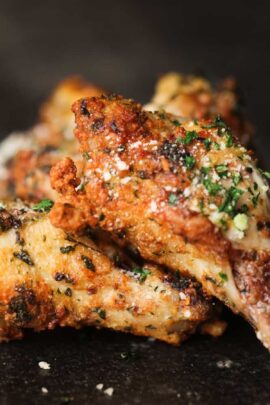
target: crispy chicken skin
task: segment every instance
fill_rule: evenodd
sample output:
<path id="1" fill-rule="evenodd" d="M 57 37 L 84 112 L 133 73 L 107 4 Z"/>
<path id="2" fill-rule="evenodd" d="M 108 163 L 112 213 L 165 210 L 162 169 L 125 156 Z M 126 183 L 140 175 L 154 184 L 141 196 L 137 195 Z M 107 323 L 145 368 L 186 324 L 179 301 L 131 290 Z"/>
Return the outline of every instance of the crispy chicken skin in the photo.
<path id="1" fill-rule="evenodd" d="M 172 72 L 166 74 L 160 78 L 156 85 L 155 93 L 150 103 L 145 106 L 146 110 L 154 111 L 162 109 L 170 113 L 192 119 L 212 118 L 219 114 L 232 129 L 233 133 L 238 136 L 242 144 L 247 145 L 250 141 L 254 131 L 253 127 L 246 117 L 244 111 L 242 97 L 235 79 L 231 78 L 227 78 L 220 82 L 215 86 L 209 82 L 206 78 L 197 75 L 184 75 Z"/>
<path id="2" fill-rule="evenodd" d="M 212 315 L 214 309 L 212 300 L 206 300 L 198 283 L 180 276 L 176 278 L 162 272 L 154 265 L 146 265 L 142 267 L 124 266 L 114 264 L 100 249 L 96 244 L 87 237 L 77 242 L 63 231 L 52 226 L 46 213 L 37 212 L 24 204 L 17 202 L 7 204 L 0 209 L 0 260 L 1 264 L 0 277 L 0 342 L 23 337 L 24 330 L 31 329 L 38 331 L 54 328 L 58 325 L 79 328 L 86 325 L 93 325 L 156 338 L 172 344 L 179 344 L 191 333 L 195 331 L 198 325 Z"/>
<path id="3" fill-rule="evenodd" d="M 224 122 L 218 116 L 213 120 L 185 121 L 169 114 L 145 112 L 138 103 L 118 97 L 102 97 L 78 100 L 73 107 L 77 125 L 75 134 L 81 145 L 81 151 L 86 162 L 83 176 L 79 179 L 76 175 L 76 166 L 68 157 L 56 165 L 51 171 L 52 186 L 61 194 L 51 213 L 52 224 L 71 232 L 79 231 L 88 225 L 111 232 L 120 243 L 136 247 L 144 258 L 197 278 L 207 292 L 219 298 L 233 310 L 245 316 L 257 331 L 257 335 L 268 348 L 270 347 L 270 265 L 268 185 L 251 156 L 238 142 Z"/>
<path id="4" fill-rule="evenodd" d="M 56 194 L 50 186 L 48 174 L 51 167 L 65 156 L 71 156 L 76 162 L 77 168 L 80 169 L 80 160 L 78 154 L 78 142 L 73 138 L 74 117 L 71 111 L 71 106 L 74 101 L 83 97 L 100 96 L 105 91 L 77 77 L 70 77 L 61 82 L 55 89 L 50 97 L 41 107 L 39 117 L 39 123 L 25 133 L 12 135 L 10 139 L 5 140 L 0 149 L 0 154 L 5 157 L 3 146 L 12 144 L 10 160 L 1 168 L 1 155 L 0 158 L 0 170 L 5 171 L 6 175 L 5 180 L 0 181 L 0 198 L 4 198 L 12 194 L 23 199 L 35 201 L 48 197 L 55 200 Z M 236 82 L 232 79 L 226 79 L 215 88 L 205 78 L 190 75 L 184 76 L 177 73 L 170 73 L 163 76 L 157 84 L 155 94 L 150 103 L 143 108 L 152 110 L 163 109 L 169 112 L 191 118 L 214 117 L 218 111 L 245 145 L 249 141 L 252 130 L 250 123 L 246 120 L 242 110 Z"/>
<path id="5" fill-rule="evenodd" d="M 47 101 L 42 105 L 39 116 L 39 123 L 29 130 L 23 133 L 13 134 L 5 139 L 0 146 L 0 188 L 0 198 L 4 198 L 12 196 L 34 201 L 38 201 L 43 198 L 56 198 L 56 193 L 51 189 L 49 178 L 49 172 L 52 165 L 56 163 L 62 158 L 66 156 L 71 156 L 75 161 L 78 153 L 78 142 L 73 138 L 74 121 L 74 117 L 71 111 L 71 106 L 74 101 L 79 98 L 88 96 L 88 97 L 101 95 L 105 91 L 77 77 L 70 77 L 60 83 L 55 89 Z M 78 156 L 78 166 L 79 164 L 79 154 Z"/>
<path id="6" fill-rule="evenodd" d="M 70 155 L 75 159 L 77 166 L 83 168 L 83 162 L 79 159 L 78 150 L 79 143 L 71 136 L 74 125 L 74 118 L 70 108 L 71 103 L 77 98 L 88 95 L 96 95 L 101 94 L 101 90 L 78 79 L 71 78 L 64 81 L 58 86 L 47 103 L 41 108 L 41 122 L 25 133 L 11 135 L 1 145 L 2 158 L 7 155 L 9 159 L 9 164 L 3 159 L 0 163 L 0 168 L 5 173 L 0 173 L 0 177 L 5 180 L 2 183 L 2 196 L 12 198 L 18 196 L 29 201 L 38 201 L 44 198 L 55 199 L 57 194 L 50 186 L 49 173 L 51 166 L 59 161 L 63 156 Z M 124 269 L 133 268 L 154 268 L 154 274 L 163 275 L 163 269 L 146 263 L 141 260 L 135 262 L 130 258 L 130 254 L 124 254 L 123 250 L 118 247 L 106 237 L 98 238 L 96 233 L 90 235 L 92 240 L 94 239 L 100 250 L 108 256 L 111 261 L 108 265 L 108 260 L 103 253 L 107 268 L 113 268 L 125 265 Z M 224 322 L 212 319 L 204 323 L 205 317 L 203 311 L 196 314 L 196 323 L 200 325 L 199 329 L 215 336 L 222 334 L 226 326 Z M 139 285 L 138 301 L 141 301 L 138 310 L 148 307 L 148 298 L 143 295 L 147 292 L 144 286 Z M 183 328 L 179 326 L 177 333 L 167 339 L 175 343 L 185 339 L 187 335 L 184 324 Z M 186 283 L 185 292 L 187 301 L 194 302 L 194 288 L 188 289 Z M 160 331 L 155 330 L 154 335 L 163 334 L 168 325 L 167 321 L 158 327 Z M 200 298 L 203 302 L 203 307 L 208 308 L 212 311 L 210 300 L 204 299 L 201 294 Z M 161 277 L 164 282 L 164 292 L 170 276 L 165 274 Z M 55 233 L 56 242 L 61 244 L 61 234 Z M 117 327 L 115 322 L 112 329 L 122 329 L 122 320 Z M 71 263 L 61 265 L 69 267 L 75 258 L 70 254 Z M 91 321 L 81 319 L 80 323 L 84 324 Z M 90 244 L 89 234 L 87 240 L 83 243 Z M 190 279 L 190 286 L 197 286 Z M 160 300 L 160 305 L 162 308 L 164 300 Z M 48 327 L 45 323 L 42 328 Z M 194 332 L 196 327 L 194 323 Z"/>

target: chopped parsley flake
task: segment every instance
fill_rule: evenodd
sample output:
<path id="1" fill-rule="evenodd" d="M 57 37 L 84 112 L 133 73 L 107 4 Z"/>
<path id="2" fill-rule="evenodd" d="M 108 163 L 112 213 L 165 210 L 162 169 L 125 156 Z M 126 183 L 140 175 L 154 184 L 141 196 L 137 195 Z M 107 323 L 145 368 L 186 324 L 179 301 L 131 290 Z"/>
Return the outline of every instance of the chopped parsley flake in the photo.
<path id="1" fill-rule="evenodd" d="M 44 199 L 38 203 L 31 208 L 35 211 L 42 212 L 48 212 L 50 211 L 54 204 L 54 202 L 52 200 L 48 199 Z"/>
<path id="2" fill-rule="evenodd" d="M 68 245 L 66 246 L 60 247 L 60 251 L 62 254 L 66 254 L 70 253 L 70 252 L 75 250 L 76 245 Z"/>
<path id="3" fill-rule="evenodd" d="M 231 134 L 227 134 L 226 137 L 226 147 L 232 147 L 233 145 L 233 138 Z"/>
<path id="4" fill-rule="evenodd" d="M 178 196 L 176 194 L 172 193 L 170 193 L 168 199 L 170 205 L 175 206 L 177 204 L 178 200 Z"/>
<path id="5" fill-rule="evenodd" d="M 212 141 L 208 138 L 203 141 L 205 147 L 207 151 L 209 151 L 212 143 Z"/>
<path id="6" fill-rule="evenodd" d="M 200 199 L 199 206 L 201 213 L 203 213 L 204 209 L 204 202 L 205 201 L 201 200 Z"/>
<path id="7" fill-rule="evenodd" d="M 209 124 L 203 126 L 203 128 L 208 129 L 214 128 L 218 128 L 222 129 L 223 128 L 227 130 L 228 128 L 227 124 L 221 119 L 220 115 L 217 115 L 213 121 Z"/>
<path id="8" fill-rule="evenodd" d="M 215 196 L 221 189 L 222 191 L 222 186 L 220 184 L 214 183 L 209 179 L 205 179 L 203 182 L 204 185 L 210 195 Z"/>
<path id="9" fill-rule="evenodd" d="M 185 138 L 178 138 L 177 141 L 182 143 L 188 145 L 194 140 L 198 138 L 198 135 L 196 131 L 187 131 L 186 134 Z"/>
<path id="10" fill-rule="evenodd" d="M 148 269 L 144 268 L 137 267 L 133 267 L 132 270 L 135 274 L 139 276 L 138 278 L 140 283 L 142 283 L 146 280 L 147 276 L 151 274 L 151 273 Z"/>
<path id="11" fill-rule="evenodd" d="M 222 272 L 220 272 L 218 273 L 223 282 L 227 282 L 228 281 L 228 277 L 226 273 Z"/>
<path id="12" fill-rule="evenodd" d="M 181 125 L 181 123 L 177 120 L 173 120 L 172 122 L 176 127 L 177 125 L 177 127 Z"/>
<path id="13" fill-rule="evenodd" d="M 257 206 L 260 194 L 260 191 L 257 195 L 252 198 L 252 202 L 254 207 L 256 207 Z"/>
<path id="14" fill-rule="evenodd" d="M 220 177 L 227 177 L 228 171 L 227 165 L 223 164 L 221 164 L 216 166 L 215 165 L 215 169 L 219 176 Z"/>
<path id="15" fill-rule="evenodd" d="M 87 269 L 92 271 L 95 272 L 95 267 L 92 261 L 88 256 L 82 255 L 81 257 L 82 261 L 83 259 L 84 265 Z"/>
<path id="16" fill-rule="evenodd" d="M 270 172 L 264 171 L 262 172 L 263 176 L 264 176 L 268 179 L 270 179 Z"/>
<path id="17" fill-rule="evenodd" d="M 85 151 L 85 152 L 82 153 L 82 157 L 87 160 L 91 159 L 90 158 L 90 157 L 89 153 Z"/>
<path id="18" fill-rule="evenodd" d="M 22 261 L 30 266 L 33 266 L 34 264 L 34 263 L 29 254 L 26 250 L 22 250 L 19 252 L 14 252 L 13 255 L 16 258 Z"/>
<path id="19" fill-rule="evenodd" d="M 103 309 L 99 307 L 97 307 L 92 311 L 95 312 L 99 315 L 99 317 L 104 320 L 106 319 L 106 311 Z"/>
<path id="20" fill-rule="evenodd" d="M 243 190 L 233 187 L 231 187 L 227 190 L 225 198 L 222 204 L 219 208 L 219 212 L 225 212 L 229 214 L 230 216 L 234 217 L 235 213 L 235 208 L 238 201 L 240 197 L 243 193 Z"/>
<path id="21" fill-rule="evenodd" d="M 195 158 L 192 156 L 186 156 L 185 159 L 185 164 L 188 170 L 191 170 L 194 166 L 196 162 Z"/>
<path id="22" fill-rule="evenodd" d="M 232 180 L 234 185 L 237 186 L 242 179 L 241 174 L 239 173 L 237 173 L 232 176 Z"/>

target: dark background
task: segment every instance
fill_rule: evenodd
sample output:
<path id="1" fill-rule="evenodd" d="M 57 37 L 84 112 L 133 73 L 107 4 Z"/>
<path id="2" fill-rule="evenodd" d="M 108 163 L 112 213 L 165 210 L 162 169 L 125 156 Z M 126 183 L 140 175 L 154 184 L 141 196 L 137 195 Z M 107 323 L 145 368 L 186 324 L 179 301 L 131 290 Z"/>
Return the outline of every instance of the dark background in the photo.
<path id="1" fill-rule="evenodd" d="M 0 133 L 2 137 L 12 130 L 28 128 L 35 120 L 39 104 L 48 94 L 58 81 L 71 74 L 80 74 L 89 80 L 113 91 L 144 102 L 151 97 L 155 81 L 160 74 L 172 70 L 188 73 L 201 70 L 214 81 L 231 74 L 238 79 L 246 97 L 248 114 L 257 127 L 256 147 L 267 166 L 269 146 L 268 128 L 270 123 L 269 102 L 270 80 L 269 38 L 270 34 L 269 1 L 263 1 L 144 1 L 122 1 L 0 0 Z M 154 403 L 215 404 L 220 400 L 224 404 L 269 404 L 270 363 L 268 354 L 249 327 L 241 320 L 234 318 L 226 335 L 215 342 L 208 338 L 195 337 L 178 349 L 159 343 L 150 343 L 146 340 L 105 331 L 95 332 L 89 329 L 85 332 L 56 332 L 32 336 L 27 340 L 0 346 L 0 404 L 72 403 L 77 404 L 150 404 Z M 99 383 L 116 388 L 113 397 L 108 398 L 94 387 Z M 217 368 L 217 361 L 232 359 L 231 369 Z M 52 367 L 48 372 L 38 369 L 39 360 L 48 361 Z M 126 351 L 136 353 L 129 361 L 123 361 L 120 354 Z M 47 396 L 41 394 L 42 385 L 50 390 Z"/>
<path id="2" fill-rule="evenodd" d="M 31 125 L 36 116 L 38 105 L 58 81 L 70 74 L 80 74 L 97 84 L 142 102 L 148 101 L 152 94 L 155 81 L 159 74 L 173 69 L 187 73 L 202 69 L 213 81 L 232 74 L 238 79 L 246 97 L 249 115 L 256 125 L 259 136 L 259 149 L 267 161 L 267 145 L 269 121 L 270 63 L 269 53 L 270 21 L 269 14 L 270 10 L 269 1 L 227 0 L 223 2 L 213 1 L 191 1 L 117 0 L 113 1 L 105 0 L 93 1 L 71 0 L 0 0 L 0 133 L 4 134 L 11 130 L 23 128 Z"/>

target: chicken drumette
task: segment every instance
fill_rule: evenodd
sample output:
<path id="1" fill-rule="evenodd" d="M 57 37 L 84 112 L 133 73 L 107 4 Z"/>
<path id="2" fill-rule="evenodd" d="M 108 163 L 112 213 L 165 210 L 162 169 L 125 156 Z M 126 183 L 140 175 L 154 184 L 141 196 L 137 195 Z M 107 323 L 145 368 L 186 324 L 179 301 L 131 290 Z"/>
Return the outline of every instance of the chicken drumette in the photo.
<path id="1" fill-rule="evenodd" d="M 249 153 L 239 143 L 225 123 L 217 116 L 214 120 L 186 121 L 166 113 L 152 113 L 144 111 L 138 103 L 118 97 L 102 97 L 80 100 L 73 105 L 77 126 L 75 133 L 80 142 L 85 164 L 83 175 L 80 179 L 76 176 L 76 168 L 71 159 L 66 158 L 51 170 L 52 185 L 61 195 L 50 214 L 53 224 L 70 232 L 81 231 L 88 225 L 110 231 L 120 244 L 136 246 L 145 259 L 164 265 L 177 272 L 195 276 L 209 294 L 219 298 L 236 312 L 243 314 L 255 328 L 258 336 L 269 349 L 270 345 L 270 283 L 269 270 L 270 262 L 269 213 L 266 181 Z"/>

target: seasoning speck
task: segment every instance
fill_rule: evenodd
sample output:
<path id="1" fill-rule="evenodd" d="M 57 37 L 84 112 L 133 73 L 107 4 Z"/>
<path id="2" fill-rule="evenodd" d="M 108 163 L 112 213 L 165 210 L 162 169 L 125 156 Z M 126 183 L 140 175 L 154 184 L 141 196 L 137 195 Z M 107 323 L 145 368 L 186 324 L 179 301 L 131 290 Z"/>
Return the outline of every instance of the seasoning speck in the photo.
<path id="1" fill-rule="evenodd" d="M 48 389 L 46 387 L 42 387 L 41 390 L 42 393 L 44 394 L 48 394 Z"/>
<path id="2" fill-rule="evenodd" d="M 103 390 L 104 384 L 100 383 L 96 385 L 96 389 L 100 390 L 101 392 L 102 388 Z"/>

